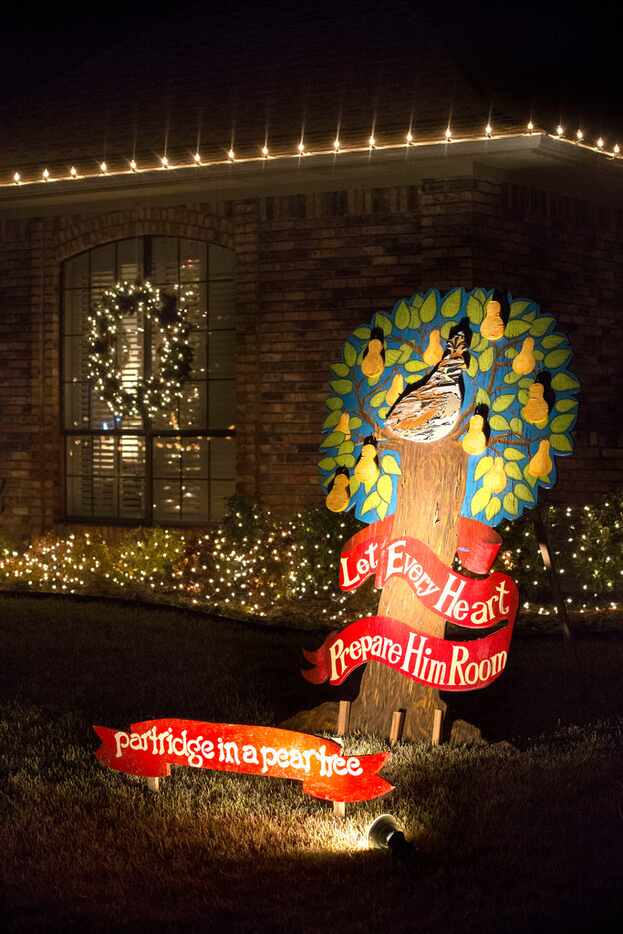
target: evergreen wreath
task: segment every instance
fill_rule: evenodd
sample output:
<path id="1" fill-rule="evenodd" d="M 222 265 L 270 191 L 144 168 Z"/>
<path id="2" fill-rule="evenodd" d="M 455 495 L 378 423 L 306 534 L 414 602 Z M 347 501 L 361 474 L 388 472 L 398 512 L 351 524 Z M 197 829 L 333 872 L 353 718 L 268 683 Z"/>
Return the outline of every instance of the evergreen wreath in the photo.
<path id="1" fill-rule="evenodd" d="M 193 364 L 193 350 L 189 341 L 188 300 L 194 294 L 189 287 L 173 287 L 173 292 L 164 292 L 146 281 L 133 284 L 123 281 L 105 291 L 88 318 L 88 377 L 99 398 L 106 402 L 115 416 L 146 417 L 152 418 L 171 411 L 183 396 L 183 383 L 190 378 Z M 123 382 L 122 370 L 119 364 L 119 350 L 120 326 L 123 318 L 143 313 L 144 320 L 151 320 L 157 324 L 161 340 L 156 350 L 157 365 L 154 372 L 132 388 Z"/>

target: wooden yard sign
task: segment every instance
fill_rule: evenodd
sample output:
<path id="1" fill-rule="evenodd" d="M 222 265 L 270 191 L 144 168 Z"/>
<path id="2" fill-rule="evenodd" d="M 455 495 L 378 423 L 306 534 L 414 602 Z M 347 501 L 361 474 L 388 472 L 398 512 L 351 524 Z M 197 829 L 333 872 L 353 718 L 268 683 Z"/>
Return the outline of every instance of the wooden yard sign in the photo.
<path id="1" fill-rule="evenodd" d="M 490 571 L 502 541 L 494 527 L 504 520 L 512 521 L 537 504 L 539 488 L 551 489 L 556 480 L 556 457 L 571 454 L 579 384 L 568 368 L 572 348 L 551 314 L 543 313 L 535 302 L 491 289 L 454 289 L 444 294 L 434 288 L 397 303 L 390 314 L 377 313 L 369 324 L 357 328 L 344 344 L 341 360 L 333 364 L 319 464 L 328 508 L 337 513 L 352 509 L 367 527 L 345 544 L 340 563 L 340 587 L 352 591 L 372 575 L 381 595 L 377 615 L 360 619 L 329 637 L 319 650 L 305 654 L 314 667 L 303 672 L 308 681 L 340 684 L 357 665 L 377 661 L 365 671 L 360 694 L 351 711 L 351 723 L 363 729 L 384 729 L 397 706 L 416 707 L 427 721 L 435 704 L 419 685 L 449 692 L 483 688 L 503 674 L 518 606 L 518 591 L 510 576 Z M 447 621 L 461 628 L 488 631 L 483 637 L 464 641 L 444 639 Z M 430 733 L 429 724 L 420 729 L 413 716 L 412 734 Z"/>
<path id="2" fill-rule="evenodd" d="M 104 765 L 127 774 L 153 779 L 169 775 L 172 765 L 298 780 L 302 782 L 304 792 L 316 798 L 340 802 L 351 802 L 369 800 L 382 796 L 393 790 L 393 786 L 378 774 L 390 753 L 380 753 L 361 756 L 343 755 L 341 745 L 332 740 L 298 732 L 265 726 L 213 723 L 176 719 L 157 719 L 133 724 L 128 732 L 101 726 L 93 726 L 102 743 L 95 755 Z"/>

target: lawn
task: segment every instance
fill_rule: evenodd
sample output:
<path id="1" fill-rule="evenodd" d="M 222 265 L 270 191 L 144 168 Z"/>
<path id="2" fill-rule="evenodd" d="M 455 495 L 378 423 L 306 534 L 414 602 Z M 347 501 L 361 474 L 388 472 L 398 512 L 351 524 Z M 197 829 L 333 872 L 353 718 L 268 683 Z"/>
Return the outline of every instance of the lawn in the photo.
<path id="1" fill-rule="evenodd" d="M 10 930 L 305 931 L 569 931 L 615 931 L 622 914 L 623 826 L 623 638 L 583 637 L 572 651 L 557 638 L 516 637 L 509 670 L 497 686 L 461 702 L 459 714 L 484 704 L 489 735 L 498 742 L 469 747 L 399 745 L 384 772 L 397 788 L 386 800 L 348 807 L 345 821 L 336 822 L 329 806 L 303 795 L 300 784 L 178 768 L 155 795 L 140 781 L 105 770 L 96 762 L 93 723 L 122 727 L 150 717 L 175 716 L 215 721 L 277 723 L 299 708 L 332 696 L 300 678 L 301 649 L 319 644 L 324 634 L 258 627 L 171 610 L 67 599 L 1 596 L 3 678 L 0 684 L 1 868 Z M 398 865 L 362 844 L 369 821 L 389 809 L 416 839 L 420 855 L 412 864 Z M 347 749 L 364 753 L 384 748 L 383 739 L 353 736 Z"/>

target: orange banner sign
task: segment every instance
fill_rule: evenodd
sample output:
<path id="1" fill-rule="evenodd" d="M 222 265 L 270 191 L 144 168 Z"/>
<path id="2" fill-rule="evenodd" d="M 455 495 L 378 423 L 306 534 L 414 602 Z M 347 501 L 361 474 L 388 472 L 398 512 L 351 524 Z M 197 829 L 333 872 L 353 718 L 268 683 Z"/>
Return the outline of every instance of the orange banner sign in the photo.
<path id="1" fill-rule="evenodd" d="M 210 723 L 177 719 L 160 719 L 133 724 L 128 732 L 101 726 L 93 726 L 102 743 L 96 753 L 98 760 L 110 768 L 132 775 L 147 777 L 169 776 L 171 765 L 183 766 L 303 781 L 303 792 L 320 799 L 343 802 L 370 800 L 393 791 L 393 786 L 378 774 L 388 758 L 389 752 L 362 756 L 343 755 L 341 746 L 337 742 L 308 734 L 264 726 Z"/>

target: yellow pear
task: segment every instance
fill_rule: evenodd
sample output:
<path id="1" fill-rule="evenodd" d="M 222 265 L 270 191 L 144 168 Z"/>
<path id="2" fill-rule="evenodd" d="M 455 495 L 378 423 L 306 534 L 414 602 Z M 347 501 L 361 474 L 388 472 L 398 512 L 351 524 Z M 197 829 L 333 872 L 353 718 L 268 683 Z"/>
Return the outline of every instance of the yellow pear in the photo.
<path id="1" fill-rule="evenodd" d="M 389 406 L 393 405 L 402 393 L 404 389 L 404 379 L 400 373 L 394 375 L 391 385 L 386 396 L 386 401 Z"/>
<path id="2" fill-rule="evenodd" d="M 523 342 L 520 352 L 513 358 L 512 364 L 512 368 L 515 373 L 519 375 L 526 375 L 532 372 L 536 365 L 536 360 L 533 353 L 534 345 L 534 339 L 531 337 L 526 337 Z"/>
<path id="3" fill-rule="evenodd" d="M 423 360 L 427 365 L 432 366 L 436 365 L 442 358 L 443 354 L 443 349 L 440 340 L 440 333 L 439 329 L 433 329 L 430 334 L 428 345 L 423 354 Z"/>
<path id="4" fill-rule="evenodd" d="M 350 440 L 350 429 L 349 425 L 350 419 L 348 412 L 342 413 L 338 422 L 336 426 L 336 430 L 344 434 L 344 440 Z"/>
<path id="5" fill-rule="evenodd" d="M 532 477 L 541 478 L 548 477 L 552 470 L 553 464 L 549 453 L 550 443 L 545 439 L 540 441 L 537 451 L 530 461 L 527 467 L 527 471 Z"/>
<path id="6" fill-rule="evenodd" d="M 522 415 L 526 421 L 539 427 L 544 427 L 547 422 L 549 414 L 549 407 L 544 398 L 544 387 L 542 383 L 534 382 L 528 388 L 528 400 L 526 404 L 522 409 Z"/>
<path id="7" fill-rule="evenodd" d="M 385 366 L 382 355 L 383 346 L 383 342 L 377 338 L 373 338 L 368 342 L 367 353 L 362 360 L 361 367 L 363 373 L 369 378 L 373 378 L 382 374 Z"/>
<path id="8" fill-rule="evenodd" d="M 349 477 L 345 474 L 340 473 L 335 476 L 332 487 L 325 500 L 326 505 L 331 511 L 336 512 L 344 511 L 347 507 L 350 499 L 349 488 Z"/>
<path id="9" fill-rule="evenodd" d="M 491 299 L 487 304 L 485 310 L 485 317 L 481 325 L 480 331 L 481 335 L 491 341 L 496 341 L 503 337 L 504 333 L 504 323 L 501 317 L 501 306 L 499 302 Z"/>
<path id="10" fill-rule="evenodd" d="M 487 445 L 486 437 L 483 430 L 484 422 L 483 416 L 476 414 L 470 418 L 468 430 L 461 443 L 465 452 L 471 455 L 477 455 L 482 453 L 485 449 Z"/>
<path id="11" fill-rule="evenodd" d="M 493 465 L 483 478 L 483 486 L 487 488 L 492 493 L 499 493 L 504 489 L 507 483 L 507 478 L 504 469 L 504 461 L 502 457 L 495 457 Z"/>
<path id="12" fill-rule="evenodd" d="M 376 460 L 376 446 L 371 443 L 364 443 L 362 449 L 360 457 L 355 467 L 354 472 L 355 477 L 363 483 L 367 485 L 373 485 L 378 478 L 379 470 Z"/>

